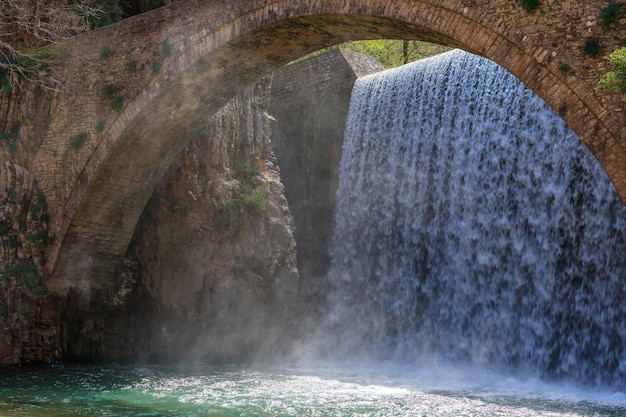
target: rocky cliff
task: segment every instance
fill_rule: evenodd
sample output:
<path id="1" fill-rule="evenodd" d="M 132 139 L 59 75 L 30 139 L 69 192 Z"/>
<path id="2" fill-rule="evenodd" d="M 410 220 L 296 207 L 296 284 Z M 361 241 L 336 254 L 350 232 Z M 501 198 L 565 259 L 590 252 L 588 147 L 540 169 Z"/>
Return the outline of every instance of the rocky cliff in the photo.
<path id="1" fill-rule="evenodd" d="M 181 351 L 189 358 L 201 358 L 216 361 L 246 360 L 278 352 L 283 345 L 295 305 L 298 280 L 293 222 L 277 168 L 272 162 L 269 138 L 271 118 L 266 112 L 270 89 L 269 79 L 264 79 L 251 86 L 212 118 L 190 143 L 162 180 L 147 206 L 136 229 L 129 253 L 143 268 L 141 278 L 146 290 L 159 307 L 161 320 L 157 328 L 163 355 L 168 356 Z"/>
<path id="2" fill-rule="evenodd" d="M 46 288 L 45 247 L 55 238 L 54 231 L 48 230 L 45 197 L 39 190 L 29 165 L 45 131 L 50 112 L 54 110 L 54 97 L 36 89 L 15 88 L 0 95 L 2 105 L 0 187 L 0 225 L 2 257 L 0 261 L 0 363 L 10 364 L 67 360 L 201 360 L 226 361 L 256 359 L 280 352 L 288 336 L 299 277 L 296 267 L 293 223 L 276 166 L 272 162 L 269 140 L 271 120 L 265 111 L 269 99 L 270 79 L 263 79 L 244 91 L 201 128 L 162 180 L 141 217 L 114 290 L 84 294 L 78 286 L 60 297 Z"/>

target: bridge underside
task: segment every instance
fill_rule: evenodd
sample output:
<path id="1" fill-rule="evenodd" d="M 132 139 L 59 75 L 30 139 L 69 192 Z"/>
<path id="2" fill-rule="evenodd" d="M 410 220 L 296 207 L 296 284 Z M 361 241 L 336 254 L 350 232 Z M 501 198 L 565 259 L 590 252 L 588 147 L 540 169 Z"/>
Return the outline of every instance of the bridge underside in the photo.
<path id="1" fill-rule="evenodd" d="M 141 90 L 107 131 L 108 137 L 93 146 L 95 150 L 83 169 L 79 170 L 69 195 L 57 197 L 65 204 L 52 220 L 60 238 L 49 255 L 53 276 L 49 288 L 62 294 L 69 288 L 79 288 L 86 292 L 115 286 L 116 272 L 125 253 L 141 212 L 157 184 L 173 160 L 196 132 L 202 121 L 214 113 L 238 92 L 258 79 L 290 61 L 320 49 L 351 40 L 368 39 L 401 39 L 422 40 L 459 48 L 487 57 L 501 64 L 546 100 L 579 135 L 605 168 L 623 199 L 626 198 L 626 153 L 617 140 L 622 133 L 608 117 L 598 117 L 601 107 L 591 96 L 580 97 L 562 77 L 498 32 L 457 12 L 424 2 L 387 1 L 395 8 L 378 7 L 376 13 L 367 5 L 380 2 L 358 2 L 345 13 L 335 11 L 338 6 L 321 1 L 316 12 L 297 16 L 299 6 L 288 6 L 289 2 L 273 2 L 285 8 L 279 16 L 261 8 L 230 20 L 184 50 Z M 417 3 L 423 3 L 424 17 L 415 12 Z M 55 193 L 53 184 L 43 183 L 46 192 Z M 590 108 L 596 102 L 599 109 Z"/>

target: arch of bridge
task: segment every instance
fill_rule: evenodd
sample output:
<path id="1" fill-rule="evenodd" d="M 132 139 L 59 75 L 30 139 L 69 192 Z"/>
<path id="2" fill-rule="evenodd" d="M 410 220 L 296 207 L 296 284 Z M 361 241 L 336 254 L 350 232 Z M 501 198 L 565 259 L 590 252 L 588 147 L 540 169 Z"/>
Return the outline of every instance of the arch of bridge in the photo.
<path id="1" fill-rule="evenodd" d="M 57 113 L 36 158 L 37 176 L 51 206 L 51 225 L 58 236 L 48 255 L 50 271 L 76 286 L 108 285 L 128 245 L 141 211 L 166 169 L 196 131 L 199 121 L 218 110 L 237 92 L 274 69 L 310 52 L 349 40 L 387 38 L 423 40 L 460 48 L 496 61 L 532 89 L 563 117 L 600 161 L 626 202 L 626 126 L 618 99 L 598 95 L 595 86 L 602 70 L 601 61 L 585 57 L 580 50 L 584 39 L 590 33 L 604 36 L 590 21 L 604 3 L 592 0 L 581 6 L 575 1 L 543 2 L 556 9 L 531 16 L 510 0 L 277 0 L 189 1 L 157 10 L 78 37 L 68 43 L 70 55 L 60 72 L 67 89 L 57 98 Z M 120 113 L 108 109 L 99 94 L 105 85 L 121 85 L 125 105 Z M 88 132 L 88 141 L 78 150 L 66 150 L 67 138 L 79 132 Z M 602 40 L 607 49 L 618 42 L 607 36 Z M 110 58 L 102 58 L 103 47 L 113 52 Z M 558 69 L 564 62 L 571 69 L 567 74 Z M 148 70 L 159 64 L 160 72 Z M 128 70 L 131 60 L 137 70 Z M 65 149 L 59 158 L 58 149 Z"/>

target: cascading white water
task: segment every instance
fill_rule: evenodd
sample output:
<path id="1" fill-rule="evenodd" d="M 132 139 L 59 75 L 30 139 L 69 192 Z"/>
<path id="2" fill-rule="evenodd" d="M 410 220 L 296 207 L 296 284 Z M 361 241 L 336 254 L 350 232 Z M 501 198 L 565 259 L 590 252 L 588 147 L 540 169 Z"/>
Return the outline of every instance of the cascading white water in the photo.
<path id="1" fill-rule="evenodd" d="M 626 210 L 602 168 L 566 124 L 542 100 L 502 68 L 488 60 L 460 51 L 454 51 L 358 80 L 354 88 L 341 163 L 331 265 L 327 329 L 328 347 L 334 355 L 413 363 L 439 361 L 485 366 L 502 371 L 553 378 L 567 378 L 590 384 L 626 385 Z"/>

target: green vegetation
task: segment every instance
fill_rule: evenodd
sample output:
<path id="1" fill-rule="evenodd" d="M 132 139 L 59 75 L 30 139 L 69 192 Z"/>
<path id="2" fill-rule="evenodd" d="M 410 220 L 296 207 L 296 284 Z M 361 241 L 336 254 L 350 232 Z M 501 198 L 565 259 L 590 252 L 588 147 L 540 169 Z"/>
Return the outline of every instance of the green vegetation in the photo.
<path id="1" fill-rule="evenodd" d="M 37 180 L 32 181 L 32 194 L 25 200 L 26 196 L 19 193 L 12 186 L 8 190 L 9 204 L 5 207 L 13 207 L 13 210 L 6 211 L 0 215 L 0 248 L 2 252 L 4 269 L 0 274 L 5 285 L 15 280 L 18 285 L 25 287 L 38 294 L 44 293 L 45 289 L 41 281 L 41 274 L 39 268 L 45 262 L 44 251 L 45 246 L 49 245 L 55 238 L 55 233 L 47 230 L 47 223 L 49 219 L 45 195 L 39 190 Z M 36 258 L 41 259 L 42 264 L 38 267 L 35 261 Z M 3 289 L 0 285 L 0 298 L 4 299 Z M 22 213 L 14 211 L 19 207 L 23 209 Z M 6 309 L 6 305 L 1 307 Z"/>
<path id="2" fill-rule="evenodd" d="M 448 48 L 443 46 L 419 41 L 393 40 L 386 39 L 381 39 L 377 40 L 373 40 L 355 41 L 342 44 L 337 47 L 350 50 L 372 56 L 386 69 L 392 68 L 446 51 Z"/>
<path id="3" fill-rule="evenodd" d="M 217 219 L 212 223 L 215 229 L 219 231 L 225 230 L 230 226 L 231 222 L 230 218 L 233 211 L 235 211 L 239 208 L 237 202 L 233 201 L 227 201 L 220 200 L 216 201 L 217 211 Z"/>
<path id="4" fill-rule="evenodd" d="M 540 0 L 521 0 L 521 7 L 529 13 L 533 13 L 538 10 L 541 5 L 542 4 Z"/>
<path id="5" fill-rule="evenodd" d="M 115 85 L 106 85 L 100 89 L 100 96 L 102 100 L 109 102 L 109 107 L 113 110 L 117 112 L 121 111 L 123 107 L 123 96 L 116 94 L 120 91 L 120 87 Z"/>
<path id="6" fill-rule="evenodd" d="M 197 130 L 197 134 L 200 139 L 204 139 L 208 138 L 209 135 L 207 129 L 203 127 L 202 127 Z"/>
<path id="7" fill-rule="evenodd" d="M 244 190 L 242 197 L 242 203 L 248 207 L 256 209 L 262 212 L 264 212 L 268 210 L 270 202 L 269 201 L 269 196 L 265 190 Z"/>
<path id="8" fill-rule="evenodd" d="M 108 101 L 113 99 L 120 88 L 118 86 L 114 85 L 106 85 L 100 89 L 100 96 L 103 100 Z"/>
<path id="9" fill-rule="evenodd" d="M 217 220 L 213 221 L 212 225 L 216 230 L 221 231 L 226 230 L 230 225 L 230 219 L 226 218 L 218 218 Z"/>
<path id="10" fill-rule="evenodd" d="M 569 64 L 565 63 L 559 63 L 558 65 L 558 69 L 560 73 L 564 75 L 568 74 L 571 70 L 571 68 Z"/>
<path id="11" fill-rule="evenodd" d="M 69 139 L 69 147 L 72 149 L 76 150 L 80 148 L 88 137 L 87 133 L 80 133 L 78 134 L 72 135 Z"/>
<path id="12" fill-rule="evenodd" d="M 166 42 L 164 42 L 162 46 L 162 52 L 164 56 L 168 57 L 172 55 L 173 51 L 173 47 L 170 43 Z"/>
<path id="13" fill-rule="evenodd" d="M 131 16 L 145 12 L 164 5 L 163 0 L 69 0 L 47 1 L 17 0 L 2 0 L 0 7 L 0 45 L 0 89 L 8 91 L 25 83 L 33 84 L 56 91 L 59 87 L 59 81 L 54 77 L 53 64 L 67 54 L 61 49 L 63 40 L 94 28 L 105 26 Z M 104 47 L 100 54 L 100 59 L 105 59 L 111 55 L 112 51 Z"/>
<path id="14" fill-rule="evenodd" d="M 120 112 L 123 108 L 123 97 L 121 96 L 115 96 L 111 102 L 109 103 L 109 107 L 113 110 L 117 112 Z"/>
<path id="15" fill-rule="evenodd" d="M 19 121 L 15 121 L 11 126 L 9 130 L 10 133 L 14 135 L 16 135 L 18 134 L 20 129 L 21 129 L 22 123 Z"/>
<path id="16" fill-rule="evenodd" d="M 621 13 L 621 3 L 615 1 L 611 1 L 607 6 L 601 9 L 599 13 L 598 20 L 600 24 L 604 29 L 608 29 L 617 23 L 620 17 Z"/>
<path id="17" fill-rule="evenodd" d="M 98 133 L 102 133 L 104 131 L 105 127 L 105 123 L 103 121 L 98 121 L 95 127 Z"/>
<path id="18" fill-rule="evenodd" d="M 100 60 L 103 60 L 109 58 L 113 53 L 113 52 L 110 48 L 106 47 L 103 47 L 100 52 L 99 56 Z"/>
<path id="19" fill-rule="evenodd" d="M 0 91 L 2 91 L 7 92 L 12 91 L 13 87 L 12 83 L 9 77 L 10 77 L 10 72 L 2 68 L 0 68 Z"/>
<path id="20" fill-rule="evenodd" d="M 255 176 L 259 175 L 259 170 L 253 166 L 251 162 L 247 160 L 239 159 L 234 162 L 234 169 L 236 174 L 242 176 L 247 183 Z"/>
<path id="21" fill-rule="evenodd" d="M 125 64 L 126 69 L 130 72 L 136 72 L 137 65 L 137 61 L 132 59 L 129 59 Z"/>
<path id="22" fill-rule="evenodd" d="M 156 61 L 151 64 L 151 72 L 153 75 L 157 75 L 161 70 L 162 66 L 162 63 L 158 61 Z"/>
<path id="23" fill-rule="evenodd" d="M 0 142 L 4 142 L 7 144 L 9 152 L 13 155 L 18 152 L 21 141 L 19 134 L 22 125 L 20 121 L 17 121 L 12 123 L 7 132 L 0 132 Z"/>
<path id="24" fill-rule="evenodd" d="M 601 45 L 599 39 L 594 37 L 591 37 L 586 39 L 584 44 L 583 49 L 584 54 L 594 58 L 598 57 L 601 51 Z"/>
<path id="25" fill-rule="evenodd" d="M 614 69 L 606 73 L 599 82 L 599 88 L 603 91 L 617 93 L 621 93 L 626 102 L 626 47 L 622 47 L 614 51 L 609 55 L 609 59 Z"/>

